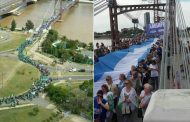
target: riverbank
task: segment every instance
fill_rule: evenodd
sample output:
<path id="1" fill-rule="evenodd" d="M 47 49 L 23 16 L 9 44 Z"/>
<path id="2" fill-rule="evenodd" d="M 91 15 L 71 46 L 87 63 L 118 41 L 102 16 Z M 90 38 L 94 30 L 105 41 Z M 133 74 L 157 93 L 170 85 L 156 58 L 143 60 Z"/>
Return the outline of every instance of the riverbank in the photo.
<path id="1" fill-rule="evenodd" d="M 93 122 L 91 121 L 86 119 L 78 115 L 72 114 L 68 115 L 67 117 L 65 117 L 61 120 L 58 122 Z"/>
<path id="2" fill-rule="evenodd" d="M 67 36 L 69 39 L 82 41 L 83 42 L 88 43 L 93 41 L 93 4 L 88 4 L 80 3 L 76 5 L 63 13 L 61 20 L 63 20 L 61 22 L 57 22 L 52 25 L 52 28 L 58 31 L 61 36 Z M 12 20 L 15 19 L 17 26 L 17 28 L 20 28 L 25 27 L 25 24 L 27 20 L 31 20 L 34 24 L 34 27 L 38 27 L 42 22 L 51 16 L 53 9 L 53 5 L 51 0 L 41 0 L 36 3 L 37 4 L 32 4 L 26 7 L 21 10 L 21 14 L 19 16 L 11 15 L 5 17 L 0 19 L 1 26 L 4 27 L 10 27 L 11 23 Z"/>
<path id="3" fill-rule="evenodd" d="M 88 0 L 79 0 L 79 3 L 83 3 L 92 4 L 95 2 Z"/>

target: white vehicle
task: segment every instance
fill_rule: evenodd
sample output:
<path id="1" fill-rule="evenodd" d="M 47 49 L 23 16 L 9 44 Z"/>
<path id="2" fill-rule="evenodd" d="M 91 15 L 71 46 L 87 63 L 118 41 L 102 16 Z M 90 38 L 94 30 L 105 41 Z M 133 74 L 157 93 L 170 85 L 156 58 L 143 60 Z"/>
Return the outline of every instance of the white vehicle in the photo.
<path id="1" fill-rule="evenodd" d="M 72 68 L 68 71 L 71 72 L 76 72 L 78 70 L 76 68 Z"/>

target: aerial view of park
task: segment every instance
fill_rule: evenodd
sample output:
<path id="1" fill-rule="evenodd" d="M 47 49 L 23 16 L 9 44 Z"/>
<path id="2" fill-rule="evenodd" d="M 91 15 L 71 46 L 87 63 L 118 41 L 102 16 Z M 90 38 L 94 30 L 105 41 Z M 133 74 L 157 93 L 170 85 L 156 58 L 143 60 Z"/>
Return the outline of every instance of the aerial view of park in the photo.
<path id="1" fill-rule="evenodd" d="M 0 122 L 90 122 L 93 118 L 93 79 L 93 46 L 92 42 L 93 38 L 93 6 L 92 1 L 84 0 L 80 1 L 76 0 L 0 0 Z"/>

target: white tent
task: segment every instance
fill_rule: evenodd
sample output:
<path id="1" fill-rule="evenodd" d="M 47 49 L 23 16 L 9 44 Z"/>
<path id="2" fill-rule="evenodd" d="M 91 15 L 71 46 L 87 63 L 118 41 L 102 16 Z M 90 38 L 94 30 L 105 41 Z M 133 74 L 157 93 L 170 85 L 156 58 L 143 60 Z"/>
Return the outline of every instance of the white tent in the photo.
<path id="1" fill-rule="evenodd" d="M 190 122 L 190 89 L 162 89 L 164 90 L 159 90 L 153 94 L 147 109 L 144 117 L 144 121 L 142 122 Z"/>

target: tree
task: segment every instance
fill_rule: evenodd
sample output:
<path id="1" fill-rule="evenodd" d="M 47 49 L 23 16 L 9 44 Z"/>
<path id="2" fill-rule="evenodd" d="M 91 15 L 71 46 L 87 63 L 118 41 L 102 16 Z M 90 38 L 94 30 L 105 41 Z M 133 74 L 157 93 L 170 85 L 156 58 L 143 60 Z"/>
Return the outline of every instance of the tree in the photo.
<path id="1" fill-rule="evenodd" d="M 91 80 L 87 81 L 84 81 L 80 86 L 79 84 L 79 89 L 83 91 L 87 92 L 87 96 L 90 97 L 94 96 L 93 95 L 93 81 Z"/>
<path id="2" fill-rule="evenodd" d="M 78 53 L 74 56 L 74 62 L 80 63 L 84 62 L 84 56 L 82 54 Z"/>
<path id="3" fill-rule="evenodd" d="M 57 41 L 58 37 L 58 32 L 55 30 L 51 29 L 50 31 L 49 29 L 49 32 L 47 36 L 47 39 L 50 39 L 51 42 Z"/>
<path id="4" fill-rule="evenodd" d="M 93 51 L 93 43 L 91 41 L 88 45 L 88 50 Z"/>
<path id="5" fill-rule="evenodd" d="M 79 42 L 78 45 L 80 47 L 86 48 L 87 46 L 87 44 L 82 42 Z"/>
<path id="6" fill-rule="evenodd" d="M 29 30 L 34 28 L 34 25 L 32 21 L 31 20 L 27 20 L 26 25 L 26 30 Z"/>
<path id="7" fill-rule="evenodd" d="M 16 21 L 13 19 L 11 23 L 11 31 L 14 31 L 16 27 Z"/>
<path id="8" fill-rule="evenodd" d="M 61 62 L 64 62 L 68 60 L 71 56 L 68 51 L 62 51 L 61 60 L 60 58 Z"/>

